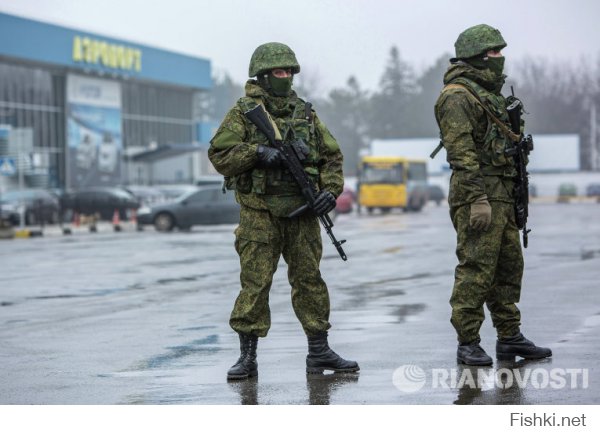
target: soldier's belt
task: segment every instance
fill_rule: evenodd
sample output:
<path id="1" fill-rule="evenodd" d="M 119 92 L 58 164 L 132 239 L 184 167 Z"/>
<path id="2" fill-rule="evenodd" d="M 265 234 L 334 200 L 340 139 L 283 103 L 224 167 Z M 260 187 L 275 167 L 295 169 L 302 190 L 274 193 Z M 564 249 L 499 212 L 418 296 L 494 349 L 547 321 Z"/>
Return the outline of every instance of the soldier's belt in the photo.
<path id="1" fill-rule="evenodd" d="M 487 176 L 510 177 L 514 177 L 515 175 L 514 170 L 511 168 L 505 168 L 507 169 L 499 168 L 485 167 L 481 167 L 480 170 L 483 176 Z"/>

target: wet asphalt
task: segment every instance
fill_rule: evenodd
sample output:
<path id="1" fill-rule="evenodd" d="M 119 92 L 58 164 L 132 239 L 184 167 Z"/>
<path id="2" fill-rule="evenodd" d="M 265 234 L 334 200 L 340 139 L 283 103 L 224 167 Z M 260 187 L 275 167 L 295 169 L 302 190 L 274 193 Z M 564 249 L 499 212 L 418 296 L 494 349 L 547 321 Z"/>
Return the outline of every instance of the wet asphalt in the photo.
<path id="1" fill-rule="evenodd" d="M 471 368 L 455 363 L 456 341 L 450 322 L 449 298 L 453 282 L 455 237 L 446 206 L 428 205 L 422 212 L 339 216 L 334 227 L 337 238 L 349 240 L 344 246 L 350 260 L 343 263 L 325 235 L 322 274 L 331 292 L 330 344 L 341 356 L 359 361 L 361 372 L 354 375 L 305 375 L 306 340 L 292 310 L 285 262 L 280 262 L 271 293 L 272 328 L 267 338 L 258 341 L 259 378 L 227 383 L 224 374 L 238 356 L 238 336 L 228 327 L 228 317 L 239 288 L 239 263 L 233 247 L 233 226 L 196 227 L 190 232 L 156 233 L 151 229 L 141 232 L 53 235 L 38 239 L 0 241 L 1 274 L 0 283 L 0 404 L 600 404 L 600 204 L 579 204 L 532 204 L 530 214 L 530 246 L 525 252 L 526 269 L 520 306 L 525 335 L 540 345 L 552 347 L 554 357 L 539 361 L 495 362 L 492 368 Z M 488 313 L 481 332 L 483 347 L 494 357 L 495 336 Z M 516 377 L 528 379 L 520 385 Z"/>

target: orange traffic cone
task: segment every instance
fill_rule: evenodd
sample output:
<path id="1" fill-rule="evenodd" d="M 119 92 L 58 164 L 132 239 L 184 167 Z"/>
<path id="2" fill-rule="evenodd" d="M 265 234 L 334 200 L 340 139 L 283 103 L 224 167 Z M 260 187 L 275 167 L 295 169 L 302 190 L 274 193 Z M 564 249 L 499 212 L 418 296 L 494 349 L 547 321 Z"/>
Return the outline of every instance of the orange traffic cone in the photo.
<path id="1" fill-rule="evenodd" d="M 114 231 L 117 232 L 121 231 L 120 221 L 119 212 L 116 208 L 113 214 L 112 222 Z"/>

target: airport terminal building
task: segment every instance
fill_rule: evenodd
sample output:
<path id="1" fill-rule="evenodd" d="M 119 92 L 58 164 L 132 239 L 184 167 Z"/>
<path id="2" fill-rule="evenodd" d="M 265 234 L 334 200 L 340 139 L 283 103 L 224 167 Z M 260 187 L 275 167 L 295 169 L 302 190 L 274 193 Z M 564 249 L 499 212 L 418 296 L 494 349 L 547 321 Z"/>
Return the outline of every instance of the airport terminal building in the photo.
<path id="1" fill-rule="evenodd" d="M 176 53 L 74 29 L 67 28 L 0 13 L 0 190 L 10 190 L 19 186 L 63 188 L 190 181 L 201 172 L 202 154 L 197 150 L 205 149 L 211 133 L 210 125 L 200 112 L 198 101 L 211 87 L 211 65 L 209 60 Z"/>

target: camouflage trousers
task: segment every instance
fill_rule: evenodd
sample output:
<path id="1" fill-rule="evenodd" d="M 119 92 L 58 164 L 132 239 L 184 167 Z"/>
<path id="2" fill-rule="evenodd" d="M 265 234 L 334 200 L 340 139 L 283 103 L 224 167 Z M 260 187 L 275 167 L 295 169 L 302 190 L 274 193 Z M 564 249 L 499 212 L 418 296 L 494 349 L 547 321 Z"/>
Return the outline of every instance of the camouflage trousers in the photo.
<path id="1" fill-rule="evenodd" d="M 236 300 L 230 319 L 230 326 L 237 332 L 252 334 L 262 337 L 266 336 L 270 327 L 269 293 L 281 254 L 288 266 L 288 278 L 291 289 L 291 298 L 294 311 L 307 335 L 314 335 L 330 328 L 329 322 L 330 304 L 327 286 L 321 277 L 319 266 L 322 254 L 322 244 L 318 220 L 309 214 L 295 218 L 279 218 L 264 210 L 257 210 L 242 206 L 240 214 L 240 224 L 235 231 L 236 237 L 235 246 L 240 259 L 241 272 L 240 276 L 241 290 Z"/>
<path id="2" fill-rule="evenodd" d="M 451 322 L 455 329 L 460 343 L 466 343 L 479 338 L 479 331 L 484 319 L 483 305 L 486 304 L 490 312 L 493 324 L 497 331 L 498 338 L 508 337 L 519 333 L 520 312 L 516 305 L 520 298 L 521 284 L 524 265 L 518 229 L 515 222 L 513 204 L 491 201 L 492 213 L 492 221 L 487 231 L 477 231 L 469 226 L 470 205 L 450 209 L 451 218 L 457 234 L 457 244 L 456 253 L 459 263 L 455 270 L 455 281 L 450 302 L 452 309 Z"/>

